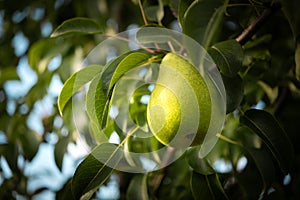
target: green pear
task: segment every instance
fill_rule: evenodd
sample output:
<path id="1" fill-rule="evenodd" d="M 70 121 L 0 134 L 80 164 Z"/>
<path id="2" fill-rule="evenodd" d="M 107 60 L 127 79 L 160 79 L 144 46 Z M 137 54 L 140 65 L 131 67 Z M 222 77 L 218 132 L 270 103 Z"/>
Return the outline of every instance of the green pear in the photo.
<path id="1" fill-rule="evenodd" d="M 147 121 L 151 131 L 159 142 L 168 146 L 176 136 L 180 141 L 182 136 L 182 141 L 192 136 L 193 140 L 189 139 L 191 145 L 197 145 L 202 144 L 210 123 L 211 115 L 211 102 L 209 90 L 205 81 L 197 69 L 182 56 L 172 53 L 167 53 L 161 61 L 158 77 L 154 88 L 151 94 L 147 107 Z M 193 124 L 197 124 L 198 127 L 194 128 L 194 133 L 190 133 L 187 131 L 181 135 L 177 136 L 179 129 L 182 123 L 186 123 L 187 130 L 189 130 L 189 126 L 193 126 Z M 196 123 L 189 123 L 193 121 L 197 120 Z"/>

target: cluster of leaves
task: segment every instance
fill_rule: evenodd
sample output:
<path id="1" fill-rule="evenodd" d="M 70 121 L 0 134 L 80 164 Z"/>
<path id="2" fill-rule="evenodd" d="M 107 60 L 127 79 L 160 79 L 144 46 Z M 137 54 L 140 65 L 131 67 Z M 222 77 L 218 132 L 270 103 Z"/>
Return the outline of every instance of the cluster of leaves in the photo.
<path id="1" fill-rule="evenodd" d="M 48 176 L 46 169 L 42 169 L 34 174 L 30 174 L 26 171 L 37 155 L 41 145 L 54 146 L 54 157 L 58 169 L 62 171 L 64 156 L 67 152 L 68 143 L 77 141 L 71 116 L 71 109 L 66 109 L 63 118 L 59 114 L 57 107 L 58 91 L 53 91 L 50 86 L 56 79 L 56 83 L 65 82 L 74 71 L 83 58 L 98 41 L 93 36 L 83 35 L 67 38 L 48 38 L 54 28 L 66 20 L 78 16 L 97 19 L 103 25 L 110 19 L 109 23 L 105 27 L 112 29 L 122 30 L 131 23 L 139 23 L 137 6 L 128 5 L 123 1 L 103 1 L 100 8 L 97 1 L 83 2 L 79 0 L 65 1 L 46 1 L 41 0 L 35 1 L 26 0 L 22 1 L 15 1 L 6 0 L 0 2 L 0 130 L 0 155 L 1 159 L 0 168 L 0 199 L 14 199 L 20 196 L 30 199 L 46 191 L 54 189 L 48 188 L 49 182 L 30 187 L 30 183 L 41 177 Z M 135 14 L 124 16 L 123 9 Z M 30 72 L 25 74 L 24 69 Z M 16 87 L 8 87 L 13 84 Z"/>
<path id="2" fill-rule="evenodd" d="M 33 133 L 24 134 L 24 122 L 31 111 L 35 101 L 46 95 L 46 88 L 54 74 L 58 74 L 65 84 L 59 99 L 59 110 L 63 112 L 67 129 L 73 129 L 70 119 L 71 108 L 68 103 L 75 91 L 91 80 L 90 87 L 96 88 L 100 107 L 94 111 L 87 109 L 89 115 L 94 123 L 103 125 L 103 121 L 99 121 L 105 113 L 106 98 L 124 71 L 118 72 L 119 67 L 127 58 L 127 70 L 149 60 L 154 55 L 142 52 L 132 52 L 117 59 L 115 63 L 110 63 L 105 66 L 90 66 L 74 74 L 67 80 L 70 75 L 71 66 L 77 61 L 76 52 L 83 49 L 82 56 L 95 44 L 101 40 L 98 36 L 105 29 L 100 29 L 98 24 L 104 25 L 109 17 L 116 19 L 120 31 L 132 23 L 141 24 L 142 18 L 139 14 L 138 4 L 143 3 L 144 22 L 164 25 L 170 28 L 173 21 L 178 22 L 183 32 L 194 39 L 208 50 L 221 72 L 227 95 L 227 111 L 226 122 L 222 133 L 215 133 L 220 139 L 210 154 L 202 160 L 198 156 L 198 147 L 191 148 L 178 160 L 166 168 L 146 174 L 131 174 L 115 171 L 97 160 L 95 156 L 103 153 L 101 145 L 94 148 L 78 167 L 73 177 L 57 194 L 58 199 L 74 198 L 89 199 L 94 196 L 98 188 L 105 184 L 112 174 L 117 175 L 120 186 L 120 198 L 137 199 L 163 199 L 167 197 L 171 199 L 278 199 L 299 198 L 300 194 L 296 187 L 299 183 L 299 148 L 297 143 L 300 139 L 298 133 L 300 86 L 299 82 L 300 56 L 299 34 L 300 20 L 295 10 L 300 6 L 297 0 L 280 1 L 262 0 L 245 0 L 241 1 L 229 0 L 146 0 L 141 2 L 137 0 L 135 8 L 133 18 L 123 22 L 124 9 L 116 13 L 120 16 L 109 16 L 96 22 L 85 18 L 76 18 L 63 22 L 52 35 L 54 38 L 39 41 L 32 46 L 28 54 L 28 62 L 39 74 L 39 82 L 19 105 L 26 103 L 30 110 L 25 114 L 15 113 L 12 119 L 8 113 L 2 117 L 2 109 L 5 114 L 7 97 L 1 99 L 1 129 L 7 137 L 7 143 L 1 146 L 1 154 L 7 161 L 15 176 L 7 181 L 13 182 L 21 177 L 17 159 L 20 154 L 30 161 L 34 157 L 40 142 L 32 149 Z M 55 132 L 59 137 L 56 147 L 56 163 L 61 169 L 63 156 L 67 145 L 74 137 L 71 133 L 66 135 L 59 134 L 62 126 L 46 132 Z M 47 72 L 48 62 L 59 53 L 63 59 L 61 66 L 53 72 Z M 14 191 L 26 195 L 14 185 L 10 189 L 11 184 L 3 182 L 2 191 Z M 0 83 L 13 79 L 15 75 L 1 76 Z M 221 170 L 218 163 L 226 164 L 228 169 Z M 100 86 L 94 79 L 98 76 L 102 77 Z M 85 17 L 96 18 L 92 8 L 90 16 Z M 1 86 L 2 97 L 7 95 Z M 54 120 L 48 117 L 51 127 Z M 111 30 L 111 26 L 106 28 L 105 32 Z M 81 82 L 73 82 L 79 77 Z M 79 11 L 76 16 L 83 16 Z M 1 74 L 5 72 L 1 68 Z M 241 166 L 243 160 L 245 165 Z"/>
<path id="3" fill-rule="evenodd" d="M 162 170 L 144 175 L 134 175 L 126 191 L 128 199 L 146 199 L 159 198 L 167 194 L 180 199 L 185 199 L 193 197 L 197 199 L 225 199 L 237 197 L 249 199 L 266 198 L 279 194 L 280 198 L 286 195 L 282 191 L 285 186 L 283 182 L 285 175 L 291 176 L 291 167 L 294 163 L 294 149 L 289 137 L 279 123 L 271 113 L 277 113 L 282 102 L 278 87 L 283 87 L 282 84 L 289 84 L 297 82 L 297 52 L 296 56 L 296 66 L 291 61 L 288 67 L 282 63 L 294 57 L 295 48 L 286 41 L 282 44 L 276 37 L 282 37 L 284 33 L 286 40 L 295 40 L 297 33 L 291 34 L 290 29 L 286 29 L 283 33 L 274 32 L 267 23 L 262 27 L 257 25 L 267 18 L 270 13 L 277 12 L 271 17 L 280 19 L 287 28 L 294 29 L 298 19 L 290 12 L 286 15 L 278 9 L 280 2 L 246 2 L 242 4 L 228 1 L 179 1 L 165 2 L 159 1 L 149 6 L 149 2 L 145 1 L 144 21 L 150 20 L 162 24 L 163 15 L 162 5 L 169 6 L 178 20 L 183 32 L 193 38 L 207 49 L 221 71 L 227 94 L 227 118 L 226 125 L 222 133 L 217 135 L 221 139 L 211 153 L 204 160 L 198 157 L 199 147 L 194 147 L 188 150 L 178 161 Z M 69 186 L 73 192 L 75 198 L 89 199 L 100 185 L 102 185 L 112 172 L 109 167 L 95 159 L 94 155 L 101 154 L 100 144 L 79 166 Z M 109 63 L 104 68 L 100 79 L 105 80 L 97 89 L 99 96 L 99 104 L 104 106 L 95 111 L 98 119 L 102 119 L 105 114 L 105 106 L 111 90 L 119 78 L 128 70 L 150 60 L 148 56 L 142 56 L 137 52 L 117 58 L 115 62 Z M 88 27 L 73 27 L 77 18 L 67 22 L 57 29 L 55 35 L 79 31 L 88 33 Z M 222 159 L 230 164 L 232 169 L 225 173 L 213 168 L 214 163 Z M 280 45 L 284 45 L 289 56 L 276 53 Z M 262 102 L 266 111 L 251 108 Z M 243 169 L 238 166 L 242 159 L 247 159 L 247 164 Z M 283 11 L 287 12 L 292 7 L 288 4 L 281 5 Z M 63 89 L 62 95 L 69 94 L 68 99 L 72 96 L 72 92 Z M 252 30 L 246 29 L 250 22 Z M 67 81 L 65 87 L 72 88 Z M 83 71 L 79 71 L 75 76 L 80 75 Z M 95 170 L 87 172 L 89 168 L 93 168 Z M 102 125 L 103 121 L 95 120 Z M 164 182 L 171 179 L 170 184 Z M 244 9 L 243 15 L 239 10 Z M 175 167 L 177 172 L 172 173 Z M 275 66 L 273 59 L 277 61 Z M 63 109 L 64 105 L 58 105 Z M 278 61 L 281 55 L 282 60 Z M 294 81 L 289 80 L 295 77 Z M 82 184 L 83 180 L 87 184 Z M 248 41 L 244 41 L 248 37 Z"/>

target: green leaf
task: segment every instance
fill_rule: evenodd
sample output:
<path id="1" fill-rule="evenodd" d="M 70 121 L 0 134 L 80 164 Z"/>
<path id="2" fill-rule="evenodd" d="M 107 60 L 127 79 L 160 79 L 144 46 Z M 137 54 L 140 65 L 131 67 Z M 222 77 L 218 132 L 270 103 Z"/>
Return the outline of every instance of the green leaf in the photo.
<path id="1" fill-rule="evenodd" d="M 195 172 L 192 173 L 191 182 L 191 187 L 194 198 L 195 199 L 206 199 L 217 200 L 228 199 L 227 195 L 225 193 L 217 175 L 217 174 L 206 175 L 202 175 Z"/>
<path id="2" fill-rule="evenodd" d="M 60 55 L 64 55 L 69 49 L 71 45 L 67 42 L 62 41 L 57 39 L 44 39 L 38 41 L 31 46 L 29 51 L 28 54 L 28 62 L 30 66 L 40 74 L 43 74 L 47 68 L 49 63 L 53 57 Z"/>
<path id="3" fill-rule="evenodd" d="M 192 147 L 192 148 L 188 150 L 187 154 L 187 158 L 190 166 L 196 172 L 203 175 L 207 175 L 214 174 L 215 172 L 214 170 L 207 159 L 205 158 L 199 158 L 199 147 Z"/>
<path id="4" fill-rule="evenodd" d="M 180 0 L 180 2 L 178 8 L 178 17 L 179 23 L 181 26 L 182 28 L 183 24 L 184 15 L 189 6 L 195 1 L 193 0 Z"/>
<path id="5" fill-rule="evenodd" d="M 208 51 L 211 56 L 222 73 L 228 76 L 236 76 L 237 73 L 242 66 L 243 58 L 243 50 L 240 44 L 235 40 L 228 40 L 213 45 Z"/>
<path id="6" fill-rule="evenodd" d="M 41 138 L 39 134 L 33 131 L 26 130 L 22 130 L 26 132 L 21 132 L 18 134 L 18 138 L 20 142 L 22 145 L 24 156 L 26 158 L 30 161 L 32 160 L 38 151 L 40 143 L 41 143 Z"/>
<path id="7" fill-rule="evenodd" d="M 74 94 L 85 84 L 90 81 L 102 71 L 103 67 L 98 65 L 90 65 L 73 74 L 65 83 L 58 98 L 58 108 L 61 115 L 64 108 Z"/>
<path id="8" fill-rule="evenodd" d="M 237 75 L 233 77 L 229 77 L 222 75 L 222 79 L 225 87 L 226 93 L 226 113 L 229 113 L 234 111 L 240 104 L 243 98 L 243 93 L 244 89 L 243 82 L 239 75 Z"/>
<path id="9" fill-rule="evenodd" d="M 228 1 L 228 0 L 224 3 L 220 0 L 204 0 L 200 1 L 194 1 L 188 8 L 185 13 L 181 24 L 182 24 L 183 33 L 191 37 L 201 44 L 206 50 L 214 40 L 216 41 L 221 29 L 221 24 L 223 17 Z"/>
<path id="10" fill-rule="evenodd" d="M 61 137 L 63 138 L 59 138 L 59 139 L 55 146 L 54 153 L 55 162 L 60 171 L 62 170 L 62 165 L 64 156 L 67 150 L 67 146 L 69 142 L 69 138 L 67 137 Z"/>
<path id="11" fill-rule="evenodd" d="M 162 0 L 157 0 L 158 5 L 148 5 L 150 6 L 144 5 L 144 9 L 146 17 L 148 20 L 158 22 L 160 25 L 162 18 L 163 20 L 164 14 L 164 12 Z"/>
<path id="12" fill-rule="evenodd" d="M 72 192 L 71 184 L 72 182 L 72 178 L 70 178 L 62 187 L 59 191 L 56 192 L 56 198 L 54 199 L 59 200 L 64 200 L 68 199 L 70 200 L 74 200 L 74 198 Z"/>
<path id="13" fill-rule="evenodd" d="M 109 87 L 111 80 L 112 77 L 116 69 L 121 61 L 128 55 L 132 53 L 133 52 L 128 52 L 124 54 L 123 54 L 116 58 L 112 60 L 112 61 L 105 65 L 104 69 L 103 70 L 101 78 L 103 90 L 105 91 L 106 95 L 108 95 L 108 91 L 107 91 Z"/>
<path id="14" fill-rule="evenodd" d="M 147 200 L 149 199 L 148 195 L 147 186 L 147 174 L 136 174 L 132 179 L 128 187 L 126 197 L 129 200 Z"/>
<path id="15" fill-rule="evenodd" d="M 57 37 L 69 34 L 79 33 L 82 34 L 98 34 L 103 32 L 103 28 L 98 25 L 95 21 L 91 20 L 92 19 L 77 17 L 79 18 L 74 18 L 64 21 L 61 25 L 57 27 L 51 35 L 51 37 Z"/>
<path id="16" fill-rule="evenodd" d="M 264 149 L 246 148 L 247 152 L 251 157 L 251 158 L 254 162 L 261 176 L 263 183 L 263 189 L 262 193 L 266 193 L 270 186 L 273 181 L 274 181 L 275 177 L 275 169 L 273 164 L 272 159 L 267 151 Z"/>
<path id="17" fill-rule="evenodd" d="M 298 12 L 298 8 L 300 7 L 300 1 L 298 0 L 281 0 L 282 9 L 285 15 L 288 20 L 295 39 L 296 44 L 295 55 L 296 71 L 296 77 L 299 82 L 300 80 L 300 16 Z"/>
<path id="18" fill-rule="evenodd" d="M 9 167 L 13 172 L 18 173 L 19 171 L 18 164 L 17 160 L 18 160 L 19 153 L 18 148 L 18 144 L 14 142 L 14 143 L 1 144 L 0 146 L 1 148 L 1 155 L 3 155 L 7 162 Z"/>
<path id="19" fill-rule="evenodd" d="M 138 52 L 133 52 L 124 58 L 118 65 L 111 79 L 109 87 L 109 89 L 110 91 L 115 84 L 121 77 L 123 75 L 131 69 L 138 67 L 146 63 L 148 63 L 147 62 L 151 56 L 152 55 L 144 53 Z"/>
<path id="20" fill-rule="evenodd" d="M 118 147 L 112 144 L 108 143 L 103 143 L 93 149 L 92 151 L 83 161 L 77 168 L 73 177 L 72 184 L 72 188 L 73 196 L 77 199 L 86 200 L 90 199 L 97 190 L 109 177 L 113 171 L 113 168 L 107 166 L 107 163 L 100 162 L 100 160 L 106 160 L 106 162 L 111 161 L 113 165 L 118 163 L 121 157 L 120 152 L 118 152 Z M 112 156 L 111 152 L 115 152 Z"/>
<path id="21" fill-rule="evenodd" d="M 244 116 L 241 117 L 240 121 L 244 124 L 250 128 L 261 138 L 268 148 L 277 162 L 280 168 L 284 174 L 287 174 L 291 164 L 293 153 L 292 145 L 288 137 L 283 129 L 274 117 L 274 116 L 267 112 L 262 110 L 251 109 L 245 112 Z"/>
<path id="22" fill-rule="evenodd" d="M 18 75 L 15 67 L 8 67 L 0 69 L 0 87 L 2 87 L 3 83 L 9 80 L 19 80 L 19 76 Z"/>
<path id="23" fill-rule="evenodd" d="M 300 7 L 300 1 L 298 0 L 281 0 L 281 3 L 282 9 L 285 15 L 288 20 L 294 36 L 297 40 L 299 40 L 300 34 L 300 16 L 298 12 L 298 8 Z"/>
<path id="24" fill-rule="evenodd" d="M 299 42 L 296 47 L 295 56 L 296 69 L 295 70 L 297 80 L 300 81 L 300 42 Z"/>
<path id="25" fill-rule="evenodd" d="M 99 125 L 98 129 L 101 130 L 101 128 L 104 122 L 105 118 L 105 112 L 108 108 L 107 107 L 109 103 L 109 101 L 106 96 L 103 89 L 102 84 L 100 77 L 94 77 L 89 87 L 86 97 L 86 108 L 88 115 L 90 119 L 95 125 Z"/>

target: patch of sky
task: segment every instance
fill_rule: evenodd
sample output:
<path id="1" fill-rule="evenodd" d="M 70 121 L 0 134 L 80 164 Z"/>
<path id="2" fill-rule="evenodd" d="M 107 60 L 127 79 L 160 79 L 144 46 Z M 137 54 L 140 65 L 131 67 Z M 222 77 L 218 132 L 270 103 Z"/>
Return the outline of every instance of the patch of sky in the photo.
<path id="1" fill-rule="evenodd" d="M 216 171 L 220 173 L 227 173 L 231 171 L 233 167 L 232 166 L 231 162 L 227 161 L 222 158 L 214 162 L 213 167 L 215 170 Z"/>
<path id="2" fill-rule="evenodd" d="M 236 167 L 238 172 L 242 172 L 246 167 L 248 162 L 247 158 L 243 156 L 244 157 L 239 158 L 237 164 L 237 166 Z"/>
<path id="3" fill-rule="evenodd" d="M 102 186 L 99 190 L 96 195 L 100 198 L 103 199 L 119 199 L 120 197 L 119 191 L 118 180 L 116 175 L 112 175 L 109 180 L 108 184 L 104 186 Z"/>
<path id="4" fill-rule="evenodd" d="M 149 171 L 157 168 L 157 164 L 153 161 L 145 157 L 141 156 L 140 155 L 140 160 L 143 167 L 143 169 L 146 169 L 144 170 Z"/>
<path id="5" fill-rule="evenodd" d="M 18 10 L 14 12 L 12 17 L 12 21 L 17 24 L 18 23 L 19 23 L 25 19 L 25 17 L 27 17 L 29 13 L 30 9 L 29 11 L 29 7 L 27 7 L 22 11 L 20 11 Z"/>
<path id="6" fill-rule="evenodd" d="M 114 131 L 110 136 L 109 141 L 109 143 L 118 144 L 120 144 L 120 138 L 118 134 Z"/>
<path id="7" fill-rule="evenodd" d="M 37 199 L 53 199 L 55 193 L 50 191 L 56 191 L 60 189 L 71 174 L 68 171 L 68 178 L 64 174 L 66 169 L 70 167 L 70 169 L 74 169 L 73 165 L 69 163 L 68 159 L 64 159 L 63 166 L 63 173 L 60 172 L 55 164 L 54 159 L 54 146 L 50 144 L 45 143 L 41 143 L 39 150 L 32 162 L 26 164 L 24 172 L 29 178 L 28 187 L 27 185 L 28 191 L 34 191 L 41 187 L 46 187 L 50 189 L 47 193 L 43 193 L 34 197 Z"/>
<path id="8" fill-rule="evenodd" d="M 13 175 L 13 174 L 5 158 L 2 156 L 1 158 L 0 156 L 0 160 L 2 169 L 2 176 L 7 179 L 11 178 Z"/>
<path id="9" fill-rule="evenodd" d="M 53 106 L 49 106 L 54 104 L 54 101 L 52 97 L 48 95 L 46 95 L 42 100 L 35 102 L 34 107 L 27 119 L 27 123 L 28 127 L 35 131 L 39 133 L 43 133 L 44 132 L 44 128 L 42 122 L 42 118 L 49 116 L 53 113 Z"/>
<path id="10" fill-rule="evenodd" d="M 54 76 L 53 76 L 48 89 L 48 94 L 53 97 L 58 97 L 63 86 L 63 84 L 59 76 L 55 74 Z"/>
<path id="11" fill-rule="evenodd" d="M 155 84 L 151 84 L 148 86 L 148 90 L 151 92 L 152 92 L 155 86 Z"/>
<path id="12" fill-rule="evenodd" d="M 179 25 L 178 21 L 176 20 L 174 20 L 170 25 L 172 30 L 179 31 L 177 32 L 182 32 L 182 30 L 180 26 Z"/>
<path id="13" fill-rule="evenodd" d="M 264 101 L 259 101 L 256 105 L 251 108 L 254 108 L 259 110 L 263 110 L 264 109 L 266 105 Z"/>
<path id="14" fill-rule="evenodd" d="M 286 185 L 290 184 L 290 183 L 292 179 L 290 174 L 288 174 L 284 177 L 283 182 L 283 184 Z"/>
<path id="15" fill-rule="evenodd" d="M 4 132 L 2 131 L 0 131 L 0 145 L 3 144 L 7 143 L 7 138 Z"/>
<path id="16" fill-rule="evenodd" d="M 48 69 L 49 71 L 53 71 L 57 69 L 61 64 L 62 60 L 62 56 L 60 54 L 56 56 L 51 59 L 48 65 Z"/>
<path id="17" fill-rule="evenodd" d="M 141 68 L 139 71 L 139 75 L 140 77 L 144 77 L 148 71 L 148 69 L 146 68 Z"/>
<path id="18" fill-rule="evenodd" d="M 150 97 L 150 95 L 143 95 L 141 98 L 140 102 L 147 105 L 149 101 Z"/>
<path id="19" fill-rule="evenodd" d="M 26 95 L 26 94 L 29 90 L 37 81 L 37 77 L 36 73 L 32 70 L 28 64 L 28 61 L 26 56 L 22 56 L 24 57 L 21 57 L 19 63 L 17 67 L 17 71 L 19 78 L 20 76 L 20 81 L 12 80 L 13 81 L 8 81 L 4 84 L 4 88 L 6 93 L 8 96 L 7 110 L 9 114 L 13 114 L 15 110 L 16 105 L 14 99 L 17 99 Z"/>
<path id="20" fill-rule="evenodd" d="M 110 111 L 109 116 L 110 114 L 110 117 L 114 119 L 118 116 L 119 112 L 118 108 L 116 106 L 112 105 Z"/>
<path id="21" fill-rule="evenodd" d="M 56 10 L 61 7 L 64 3 L 64 0 L 56 0 L 54 6 L 55 10 Z"/>
<path id="22" fill-rule="evenodd" d="M 107 63 L 113 59 L 117 57 L 117 49 L 115 47 L 111 46 L 110 47 L 106 47 L 108 48 L 107 51 L 106 63 Z"/>
<path id="23" fill-rule="evenodd" d="M 16 56 L 21 56 L 25 53 L 29 46 L 29 40 L 24 36 L 23 32 L 19 31 L 20 32 L 17 32 L 12 40 L 12 46 L 14 47 Z"/>
<path id="24" fill-rule="evenodd" d="M 46 21 L 42 23 L 41 26 L 41 33 L 43 37 L 48 37 L 51 33 L 53 29 L 53 28 L 52 24 L 48 21 Z"/>
<path id="25" fill-rule="evenodd" d="M 130 24 L 127 28 L 128 34 L 128 38 L 130 42 L 128 44 L 130 49 L 133 50 L 139 49 L 139 46 L 137 45 L 136 38 L 136 34 L 138 30 L 139 26 L 136 24 Z"/>
<path id="26" fill-rule="evenodd" d="M 31 10 L 31 15 L 30 15 L 33 20 L 38 21 L 39 21 L 44 17 L 45 13 L 45 9 L 41 7 L 36 7 L 38 8 L 33 8 L 32 12 Z"/>

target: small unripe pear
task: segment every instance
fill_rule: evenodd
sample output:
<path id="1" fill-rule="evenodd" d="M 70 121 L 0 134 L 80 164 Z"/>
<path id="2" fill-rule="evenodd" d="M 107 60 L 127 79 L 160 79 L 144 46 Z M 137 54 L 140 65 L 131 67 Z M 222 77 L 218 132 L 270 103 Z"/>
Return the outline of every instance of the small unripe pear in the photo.
<path id="1" fill-rule="evenodd" d="M 183 112 L 188 113 L 199 112 L 197 120 L 198 127 L 195 128 L 195 133 L 184 133 L 181 137 L 187 137 L 191 134 L 193 141 L 189 142 L 193 145 L 201 144 L 203 141 L 210 123 L 211 113 L 211 100 L 209 91 L 204 79 L 196 68 L 184 58 L 182 56 L 172 53 L 168 53 L 162 60 L 158 77 L 157 82 L 150 96 L 147 108 L 147 121 L 151 131 L 157 139 L 160 142 L 165 145 L 169 145 L 176 135 L 181 124 L 184 123 L 184 117 Z M 172 87 L 169 87 L 165 84 L 172 84 Z M 193 98 L 196 100 L 193 103 Z"/>

